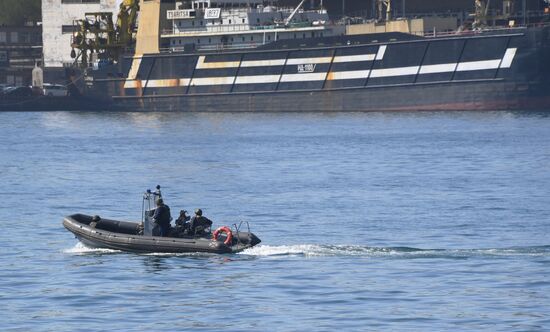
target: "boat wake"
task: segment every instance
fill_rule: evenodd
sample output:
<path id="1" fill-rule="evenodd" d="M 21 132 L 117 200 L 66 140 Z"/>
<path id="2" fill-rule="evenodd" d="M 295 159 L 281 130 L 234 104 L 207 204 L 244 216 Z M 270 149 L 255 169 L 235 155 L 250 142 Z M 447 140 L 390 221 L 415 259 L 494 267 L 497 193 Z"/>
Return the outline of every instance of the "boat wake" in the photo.
<path id="1" fill-rule="evenodd" d="M 79 255 L 94 254 L 103 254 L 118 253 L 122 251 L 108 249 L 96 248 L 92 248 L 86 247 L 83 243 L 79 242 L 73 247 L 68 249 L 63 250 L 64 253 L 69 254 Z"/>
<path id="2" fill-rule="evenodd" d="M 501 248 L 473 249 L 424 249 L 408 247 L 376 247 L 352 245 L 332 245 L 300 244 L 298 245 L 285 245 L 277 246 L 261 245 L 242 251 L 239 255 L 253 256 L 258 257 L 323 257 L 346 256 L 366 257 L 407 258 L 433 258 L 462 259 L 476 257 L 488 257 L 531 256 L 546 256 L 550 257 L 550 245 L 546 246 L 517 247 Z M 109 254 L 124 253 L 121 251 L 109 249 L 90 248 L 79 242 L 73 248 L 65 249 L 64 253 L 77 255 L 100 254 Z M 211 258 L 212 254 L 200 253 L 184 253 L 180 254 L 166 253 L 149 253 L 148 256 L 207 256 Z"/>
<path id="3" fill-rule="evenodd" d="M 303 244 L 301 245 L 290 245 L 274 246 L 262 245 L 245 250 L 240 254 L 255 256 L 266 256 L 270 257 L 285 256 L 319 257 L 340 256 L 384 257 L 406 258 L 467 258 L 479 256 L 550 256 L 550 246 L 519 247 L 501 248 L 477 249 L 423 249 L 407 247 L 376 247 L 349 245 L 313 245 Z"/>

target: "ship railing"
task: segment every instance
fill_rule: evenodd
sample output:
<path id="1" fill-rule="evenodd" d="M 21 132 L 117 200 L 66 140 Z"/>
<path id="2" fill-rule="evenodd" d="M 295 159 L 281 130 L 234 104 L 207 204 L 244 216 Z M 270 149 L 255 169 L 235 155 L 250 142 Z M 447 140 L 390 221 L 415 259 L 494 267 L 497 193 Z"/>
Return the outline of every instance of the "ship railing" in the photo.
<path id="1" fill-rule="evenodd" d="M 199 27 L 190 27 L 188 28 L 180 27 L 168 29 L 163 29 L 162 32 L 163 35 L 193 35 L 199 33 L 210 33 L 231 32 L 248 31 L 252 29 L 250 25 L 246 24 L 234 24 L 230 25 L 210 25 Z"/>
<path id="2" fill-rule="evenodd" d="M 521 25 L 508 26 L 496 27 L 487 27 L 482 29 L 470 30 L 463 30 L 441 31 L 430 31 L 410 32 L 412 34 L 429 38 L 432 37 L 459 36 L 478 35 L 484 33 L 490 32 L 507 31 L 512 31 L 516 30 L 519 31 L 527 28 L 538 27 L 546 27 L 550 26 L 550 22 L 541 22 L 541 23 Z"/>
<path id="3" fill-rule="evenodd" d="M 253 42 L 248 43 L 230 44 L 222 45 L 224 44 L 204 45 L 195 45 L 195 51 L 223 51 L 241 49 L 251 49 L 256 48 L 261 44 Z M 182 46 L 177 47 L 161 48 L 160 51 L 162 53 L 167 53 L 184 52 L 185 48 Z"/>
<path id="4" fill-rule="evenodd" d="M 162 36 L 170 35 L 183 36 L 201 34 L 233 32 L 240 32 L 264 30 L 272 30 L 285 28 L 285 26 L 276 24 L 264 25 L 235 24 L 234 24 L 230 25 L 210 25 L 198 27 L 179 27 L 162 30 Z M 299 22 L 295 23 L 291 23 L 288 27 L 293 29 L 300 28 L 305 28 L 313 26 L 313 22 Z"/>

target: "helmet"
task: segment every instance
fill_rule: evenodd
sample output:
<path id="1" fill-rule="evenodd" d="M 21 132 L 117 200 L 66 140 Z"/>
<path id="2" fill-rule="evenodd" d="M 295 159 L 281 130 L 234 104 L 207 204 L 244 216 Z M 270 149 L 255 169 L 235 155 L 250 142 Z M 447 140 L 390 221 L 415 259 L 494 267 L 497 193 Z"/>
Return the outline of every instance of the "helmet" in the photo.
<path id="1" fill-rule="evenodd" d="M 196 209 L 195 212 L 196 215 L 201 216 L 202 216 L 202 210 L 200 209 Z"/>
<path id="2" fill-rule="evenodd" d="M 163 199 L 162 198 L 158 198 L 156 201 L 157 206 L 159 206 L 163 204 Z"/>

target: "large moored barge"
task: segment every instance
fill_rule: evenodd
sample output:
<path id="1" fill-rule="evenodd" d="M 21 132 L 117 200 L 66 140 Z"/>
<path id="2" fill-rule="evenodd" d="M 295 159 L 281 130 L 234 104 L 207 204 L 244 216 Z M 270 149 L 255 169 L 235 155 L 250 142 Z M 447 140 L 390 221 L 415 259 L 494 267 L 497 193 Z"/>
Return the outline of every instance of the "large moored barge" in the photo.
<path id="1" fill-rule="evenodd" d="M 89 67 L 85 70 L 86 94 L 116 110 L 248 112 L 282 111 L 373 111 L 396 110 L 505 110 L 549 108 L 550 104 L 550 26 L 541 23 L 537 26 L 474 30 L 439 34 L 429 37 L 397 32 L 348 35 L 344 25 L 333 24 L 324 8 L 302 9 L 303 2 L 294 9 L 266 6 L 263 0 L 203 0 L 166 2 L 158 0 L 136 2 L 126 0 L 124 4 L 128 10 L 119 16 L 119 23 L 134 18 L 139 7 L 137 30 L 131 22 L 124 37 L 126 45 L 134 30 L 136 42 L 130 54 L 120 48 L 99 47 L 97 43 L 107 42 L 111 35 L 101 38 L 103 16 L 96 14 L 92 20 L 83 20 L 75 37 L 75 48 L 79 50 L 78 58 Z M 90 32 L 97 29 L 92 40 Z"/>

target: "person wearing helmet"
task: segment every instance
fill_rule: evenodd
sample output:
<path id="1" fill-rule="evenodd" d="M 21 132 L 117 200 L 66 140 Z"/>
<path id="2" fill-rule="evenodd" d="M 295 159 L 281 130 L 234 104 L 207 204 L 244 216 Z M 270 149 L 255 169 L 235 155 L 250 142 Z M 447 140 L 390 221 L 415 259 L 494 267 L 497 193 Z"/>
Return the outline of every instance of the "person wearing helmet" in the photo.
<path id="1" fill-rule="evenodd" d="M 190 223 L 189 233 L 192 235 L 201 235 L 205 234 L 212 224 L 212 221 L 202 215 L 202 210 L 198 208 L 195 212 L 195 216 L 192 217 Z"/>
<path id="2" fill-rule="evenodd" d="M 169 234 L 171 218 L 170 209 L 167 205 L 165 205 L 162 198 L 158 198 L 156 201 L 157 208 L 156 208 L 153 216 L 153 220 L 155 224 L 155 229 L 158 229 L 158 235 L 163 236 L 168 236 Z"/>

